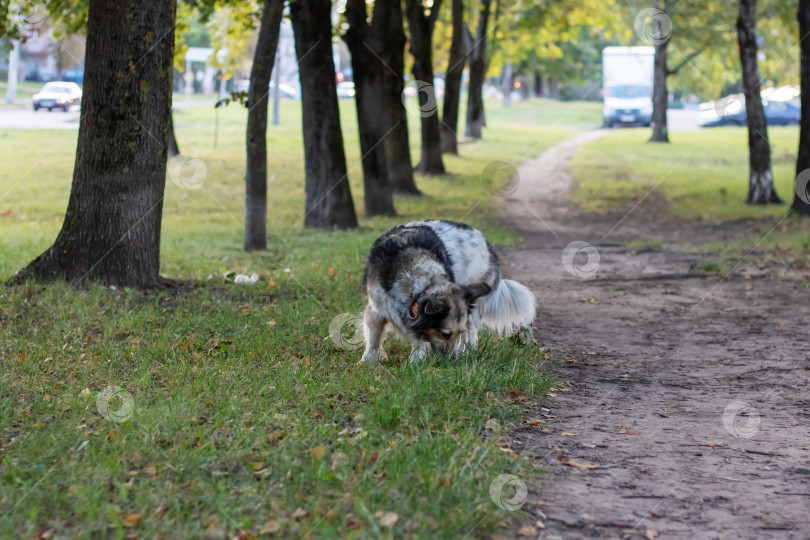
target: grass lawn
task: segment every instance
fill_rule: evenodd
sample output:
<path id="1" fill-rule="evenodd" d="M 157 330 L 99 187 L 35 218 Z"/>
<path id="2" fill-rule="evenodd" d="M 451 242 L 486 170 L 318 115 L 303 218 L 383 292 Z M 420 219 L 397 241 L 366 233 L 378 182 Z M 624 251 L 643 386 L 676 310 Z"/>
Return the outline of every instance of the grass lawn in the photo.
<path id="1" fill-rule="evenodd" d="M 676 132 L 670 134 L 671 144 L 648 144 L 649 129 L 615 130 L 605 136 L 580 147 L 570 167 L 577 183 L 572 195 L 573 202 L 586 212 L 624 214 L 642 200 L 635 212 L 653 211 L 657 220 L 697 219 L 709 222 L 719 222 L 744 219 L 749 220 L 750 236 L 730 244 L 702 244 L 699 239 L 692 239 L 695 249 L 716 254 L 719 259 L 735 260 L 747 255 L 763 263 L 774 260 L 790 264 L 803 264 L 808 261 L 807 250 L 810 245 L 810 220 L 793 216 L 785 219 L 792 199 L 798 136 L 798 127 L 772 127 L 768 129 L 771 145 L 773 171 L 777 193 L 786 201 L 785 205 L 752 206 L 744 204 L 748 186 L 747 129 L 735 127 L 703 129 L 697 132 Z"/>
<path id="2" fill-rule="evenodd" d="M 303 230 L 304 183 L 299 103 L 285 101 L 280 125 L 269 128 L 270 249 L 261 253 L 242 253 L 245 110 L 233 105 L 220 112 L 218 142 L 214 149 L 214 111 L 208 107 L 177 108 L 175 118 L 181 150 L 198 157 L 206 177 L 198 189 L 188 190 L 167 180 L 162 237 L 162 273 L 171 277 L 198 281 L 198 286 L 161 293 L 31 284 L 0 291 L 0 538 L 15 538 L 48 532 L 55 538 L 202 538 L 230 538 L 239 533 L 273 533 L 280 537 L 456 537 L 482 534 L 522 515 L 502 510 L 489 499 L 490 481 L 505 471 L 527 478 L 536 473 L 530 459 L 512 451 L 503 435 L 521 419 L 530 398 L 540 396 L 550 388 L 542 349 L 489 339 L 479 351 L 454 362 L 438 358 L 409 366 L 405 346 L 388 341 L 389 363 L 358 368 L 354 321 L 364 303 L 360 280 L 369 245 L 384 229 L 397 223 L 429 217 L 461 219 L 481 227 L 495 244 L 515 240 L 494 222 L 492 188 L 480 173 L 494 159 L 517 164 L 574 133 L 579 124 L 599 122 L 600 104 L 527 103 L 505 111 L 490 102 L 484 141 L 460 146 L 461 157 L 446 158 L 448 176 L 416 179 L 425 196 L 397 198 L 398 218 L 364 219 L 355 114 L 352 101 L 341 101 L 350 180 L 362 227 L 358 231 L 334 232 Z M 76 132 L 0 130 L 0 279 L 5 280 L 49 245 L 59 229 L 69 193 Z M 260 274 L 256 285 L 234 285 L 222 278 L 226 271 Z M 409 120 L 417 157 L 418 116 Z M 108 387 L 122 388 L 110 399 Z"/>

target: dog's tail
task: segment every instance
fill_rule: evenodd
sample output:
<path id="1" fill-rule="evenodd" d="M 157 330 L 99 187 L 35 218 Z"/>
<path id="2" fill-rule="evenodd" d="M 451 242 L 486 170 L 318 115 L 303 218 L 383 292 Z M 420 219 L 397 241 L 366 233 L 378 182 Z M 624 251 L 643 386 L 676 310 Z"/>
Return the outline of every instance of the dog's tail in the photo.
<path id="1" fill-rule="evenodd" d="M 513 280 L 501 279 L 497 288 L 484 299 L 480 306 L 483 326 L 501 335 L 513 333 L 523 327 L 531 327 L 535 316 L 537 300 L 533 293 L 526 287 Z"/>

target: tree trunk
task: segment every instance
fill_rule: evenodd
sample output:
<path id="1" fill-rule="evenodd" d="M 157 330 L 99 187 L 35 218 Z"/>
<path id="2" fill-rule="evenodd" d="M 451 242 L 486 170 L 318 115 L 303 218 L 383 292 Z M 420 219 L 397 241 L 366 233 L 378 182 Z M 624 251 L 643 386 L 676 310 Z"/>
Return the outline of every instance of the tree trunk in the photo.
<path id="1" fill-rule="evenodd" d="M 90 0 L 88 11 L 84 91 L 72 187 L 63 225 L 53 245 L 13 278 L 13 282 L 31 278 L 50 280 L 62 278 L 73 284 L 88 279 L 111 285 L 138 287 L 160 286 L 159 259 L 162 206 L 166 175 L 168 127 L 171 110 L 172 69 L 174 46 L 175 2 L 111 2 L 107 0 Z"/>
<path id="2" fill-rule="evenodd" d="M 543 91 L 543 84 L 542 77 L 539 71 L 535 69 L 534 76 L 534 80 L 533 89 L 534 97 L 538 98 L 542 97 Z"/>
<path id="3" fill-rule="evenodd" d="M 396 215 L 393 200 L 393 187 L 389 179 L 386 151 L 384 140 L 389 134 L 391 123 L 384 104 L 386 95 L 382 72 L 388 68 L 378 60 L 384 43 L 378 38 L 380 33 L 377 29 L 381 26 L 386 26 L 383 19 L 390 14 L 389 5 L 392 0 L 376 0 L 371 27 L 367 22 L 368 17 L 365 0 L 347 0 L 345 14 L 350 27 L 343 37 L 351 53 L 351 59 L 355 88 L 355 96 L 364 180 L 364 195 L 366 216 L 385 215 Z"/>
<path id="4" fill-rule="evenodd" d="M 507 60 L 503 68 L 501 89 L 502 93 L 502 105 L 505 109 L 511 107 L 511 96 L 513 73 L 512 61 Z"/>
<path id="5" fill-rule="evenodd" d="M 486 71 L 486 53 L 487 29 L 490 12 L 491 0 L 482 0 L 475 40 L 473 42 L 470 60 L 467 117 L 465 132 L 466 137 L 481 139 L 482 135 L 482 128 L 485 123 L 483 97 L 483 87 Z"/>
<path id="6" fill-rule="evenodd" d="M 416 99 L 420 101 L 419 110 L 421 121 L 421 158 L 416 170 L 425 174 L 444 174 L 445 170 L 442 159 L 440 137 L 440 125 L 434 84 L 434 75 L 432 63 L 432 36 L 436 17 L 442 0 L 434 0 L 429 15 L 426 15 L 420 0 L 406 0 L 406 13 L 408 18 L 410 35 L 410 50 L 414 59 L 412 70 L 417 86 L 417 94 Z"/>
<path id="7" fill-rule="evenodd" d="M 775 192 L 771 167 L 770 149 L 767 131 L 767 123 L 761 98 L 760 77 L 758 66 L 756 36 L 755 32 L 756 0 L 740 0 L 737 24 L 738 41 L 742 70 L 742 81 L 746 101 L 749 153 L 749 191 L 746 204 L 764 204 L 781 202 Z"/>
<path id="8" fill-rule="evenodd" d="M 559 100 L 559 79 L 552 77 L 548 79 L 549 95 L 550 99 Z"/>
<path id="9" fill-rule="evenodd" d="M 169 116 L 168 122 L 167 135 L 167 148 L 168 158 L 170 159 L 179 155 L 180 151 L 178 145 L 175 134 L 173 122 L 173 112 L 171 112 Z"/>
<path id="10" fill-rule="evenodd" d="M 667 115 L 668 100 L 667 79 L 668 74 L 667 67 L 667 47 L 669 39 L 657 41 L 655 45 L 654 62 L 653 95 L 653 109 L 651 121 L 652 133 L 649 142 L 669 142 L 668 136 Z M 653 24 L 660 24 L 656 22 Z"/>
<path id="11" fill-rule="evenodd" d="M 251 70 L 248 98 L 248 114 L 246 132 L 246 178 L 244 247 L 246 251 L 267 249 L 267 145 L 266 136 L 268 120 L 269 85 L 274 65 L 284 4 L 284 0 L 264 0 L 262 11 L 261 23 Z"/>
<path id="12" fill-rule="evenodd" d="M 389 178 L 394 187 L 395 192 L 413 195 L 422 195 L 415 183 L 411 158 L 407 114 L 402 98 L 404 87 L 404 60 L 406 40 L 403 24 L 402 2 L 395 1 L 388 5 L 389 12 L 380 28 L 384 44 L 381 56 L 382 61 L 389 69 L 384 70 L 385 103 L 389 118 L 392 123 L 389 134 L 384 140 Z"/>
<path id="13" fill-rule="evenodd" d="M 302 115 L 305 161 L 306 187 L 305 226 L 311 227 L 347 229 L 357 227 L 357 219 L 349 186 L 336 90 L 335 69 L 332 53 L 331 3 L 327 0 L 297 0 L 290 3 L 290 13 L 294 34 L 295 47 L 299 65 L 299 75 L 302 97 Z"/>
<path id="14" fill-rule="evenodd" d="M 801 105 L 799 146 L 796 167 L 796 178 L 794 199 L 791 207 L 792 211 L 804 215 L 810 215 L 810 173 L 810 40 L 800 39 L 800 63 Z M 810 0 L 799 0 L 798 14 L 799 28 L 799 36 L 807 36 L 810 31 Z"/>
<path id="15" fill-rule="evenodd" d="M 445 89 L 443 118 L 441 126 L 441 147 L 442 153 L 458 155 L 457 138 L 458 120 L 460 101 L 461 82 L 466 60 L 465 47 L 465 29 L 463 20 L 464 10 L 463 0 L 452 0 L 452 22 L 453 26 L 451 46 L 450 46 L 448 67 L 445 78 Z"/>

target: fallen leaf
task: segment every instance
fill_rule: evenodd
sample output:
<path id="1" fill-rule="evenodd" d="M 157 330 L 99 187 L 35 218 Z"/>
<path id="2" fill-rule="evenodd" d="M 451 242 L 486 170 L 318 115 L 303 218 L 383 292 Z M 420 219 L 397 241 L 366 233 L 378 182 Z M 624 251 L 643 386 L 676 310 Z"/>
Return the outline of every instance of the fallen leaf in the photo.
<path id="1" fill-rule="evenodd" d="M 148 477 L 152 477 L 156 476 L 158 471 L 157 471 L 156 467 L 150 465 L 150 466 L 145 467 L 143 470 L 144 474 Z"/>
<path id="2" fill-rule="evenodd" d="M 252 540 L 256 537 L 255 536 L 245 531 L 240 531 L 231 539 L 234 540 Z"/>
<path id="3" fill-rule="evenodd" d="M 712 448 L 719 446 L 721 446 L 720 444 L 713 441 L 709 441 L 709 442 L 703 444 L 700 446 L 706 446 Z"/>
<path id="4" fill-rule="evenodd" d="M 123 522 L 123 526 L 128 528 L 137 526 L 143 517 L 140 514 L 134 513 L 127 515 Z"/>
<path id="5" fill-rule="evenodd" d="M 578 433 L 568 432 L 562 432 L 561 435 L 564 436 L 578 436 Z"/>
<path id="6" fill-rule="evenodd" d="M 283 438 L 284 434 L 283 430 L 279 430 L 272 433 L 266 435 L 266 440 L 268 443 L 272 443 Z"/>
<path id="7" fill-rule="evenodd" d="M 655 540 L 658 536 L 658 532 L 654 530 L 648 530 L 650 529 L 646 530 L 645 538 L 649 540 Z"/>
<path id="8" fill-rule="evenodd" d="M 333 471 L 339 466 L 349 463 L 349 457 L 347 454 L 340 452 L 334 452 L 331 456 L 331 467 Z"/>
<path id="9" fill-rule="evenodd" d="M 206 527 L 204 534 L 204 538 L 207 540 L 219 540 L 228 537 L 225 530 L 218 522 L 214 521 L 209 523 Z"/>
<path id="10" fill-rule="evenodd" d="M 260 535 L 271 535 L 276 533 L 280 531 L 281 527 L 279 523 L 275 520 L 267 521 L 259 532 Z"/>
<path id="11" fill-rule="evenodd" d="M 571 466 L 576 468 L 582 471 L 593 469 L 597 469 L 601 466 L 584 463 L 578 462 L 573 459 L 569 458 L 558 458 L 558 460 L 561 464 Z"/>
<path id="12" fill-rule="evenodd" d="M 327 451 L 327 447 L 324 445 L 319 445 L 311 450 L 310 455 L 312 459 L 316 461 L 322 459 L 326 455 Z"/>
<path id="13" fill-rule="evenodd" d="M 497 420 L 493 419 L 489 419 L 484 422 L 484 428 L 488 430 L 494 431 L 498 428 L 498 424 Z"/>
<path id="14" fill-rule="evenodd" d="M 526 420 L 525 419 L 524 423 L 531 426 L 536 426 L 543 422 L 544 421 L 538 418 L 531 418 Z"/>
<path id="15" fill-rule="evenodd" d="M 331 267 L 329 267 L 327 271 L 328 276 L 330 277 L 334 277 L 336 273 L 335 269 Z"/>
<path id="16" fill-rule="evenodd" d="M 524 537 L 537 538 L 538 534 L 537 528 L 530 525 L 523 525 L 518 531 L 518 535 Z"/>
<path id="17" fill-rule="evenodd" d="M 398 521 L 399 517 L 397 513 L 391 512 L 386 512 L 379 520 L 380 525 L 384 527 L 390 527 L 394 525 Z"/>
<path id="18" fill-rule="evenodd" d="M 378 459 L 379 455 L 379 451 L 376 450 L 372 452 L 370 456 L 370 462 L 375 464 Z"/>
<path id="19" fill-rule="evenodd" d="M 301 518 L 305 517 L 309 514 L 306 511 L 299 507 L 291 514 L 291 517 L 297 520 Z"/>
<path id="20" fill-rule="evenodd" d="M 638 435 L 638 432 L 632 429 L 624 428 L 623 426 L 619 432 L 619 434 L 634 435 Z"/>

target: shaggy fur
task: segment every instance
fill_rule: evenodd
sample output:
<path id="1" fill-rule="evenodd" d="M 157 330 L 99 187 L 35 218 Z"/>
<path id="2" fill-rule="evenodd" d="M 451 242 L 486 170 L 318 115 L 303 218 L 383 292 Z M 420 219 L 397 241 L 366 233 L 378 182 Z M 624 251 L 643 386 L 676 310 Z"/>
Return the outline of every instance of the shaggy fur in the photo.
<path id="1" fill-rule="evenodd" d="M 498 257 L 480 232 L 465 224 L 449 221 L 431 220 L 410 223 L 390 229 L 373 244 L 363 278 L 369 302 L 364 314 L 364 332 L 366 347 L 361 362 L 375 361 L 380 357 L 383 334 L 387 330 L 393 331 L 412 345 L 411 361 L 423 357 L 429 348 L 445 353 L 458 354 L 463 346 L 476 347 L 479 330 L 483 327 L 503 335 L 531 325 L 535 317 L 536 299 L 528 289 L 519 283 L 501 278 Z"/>

